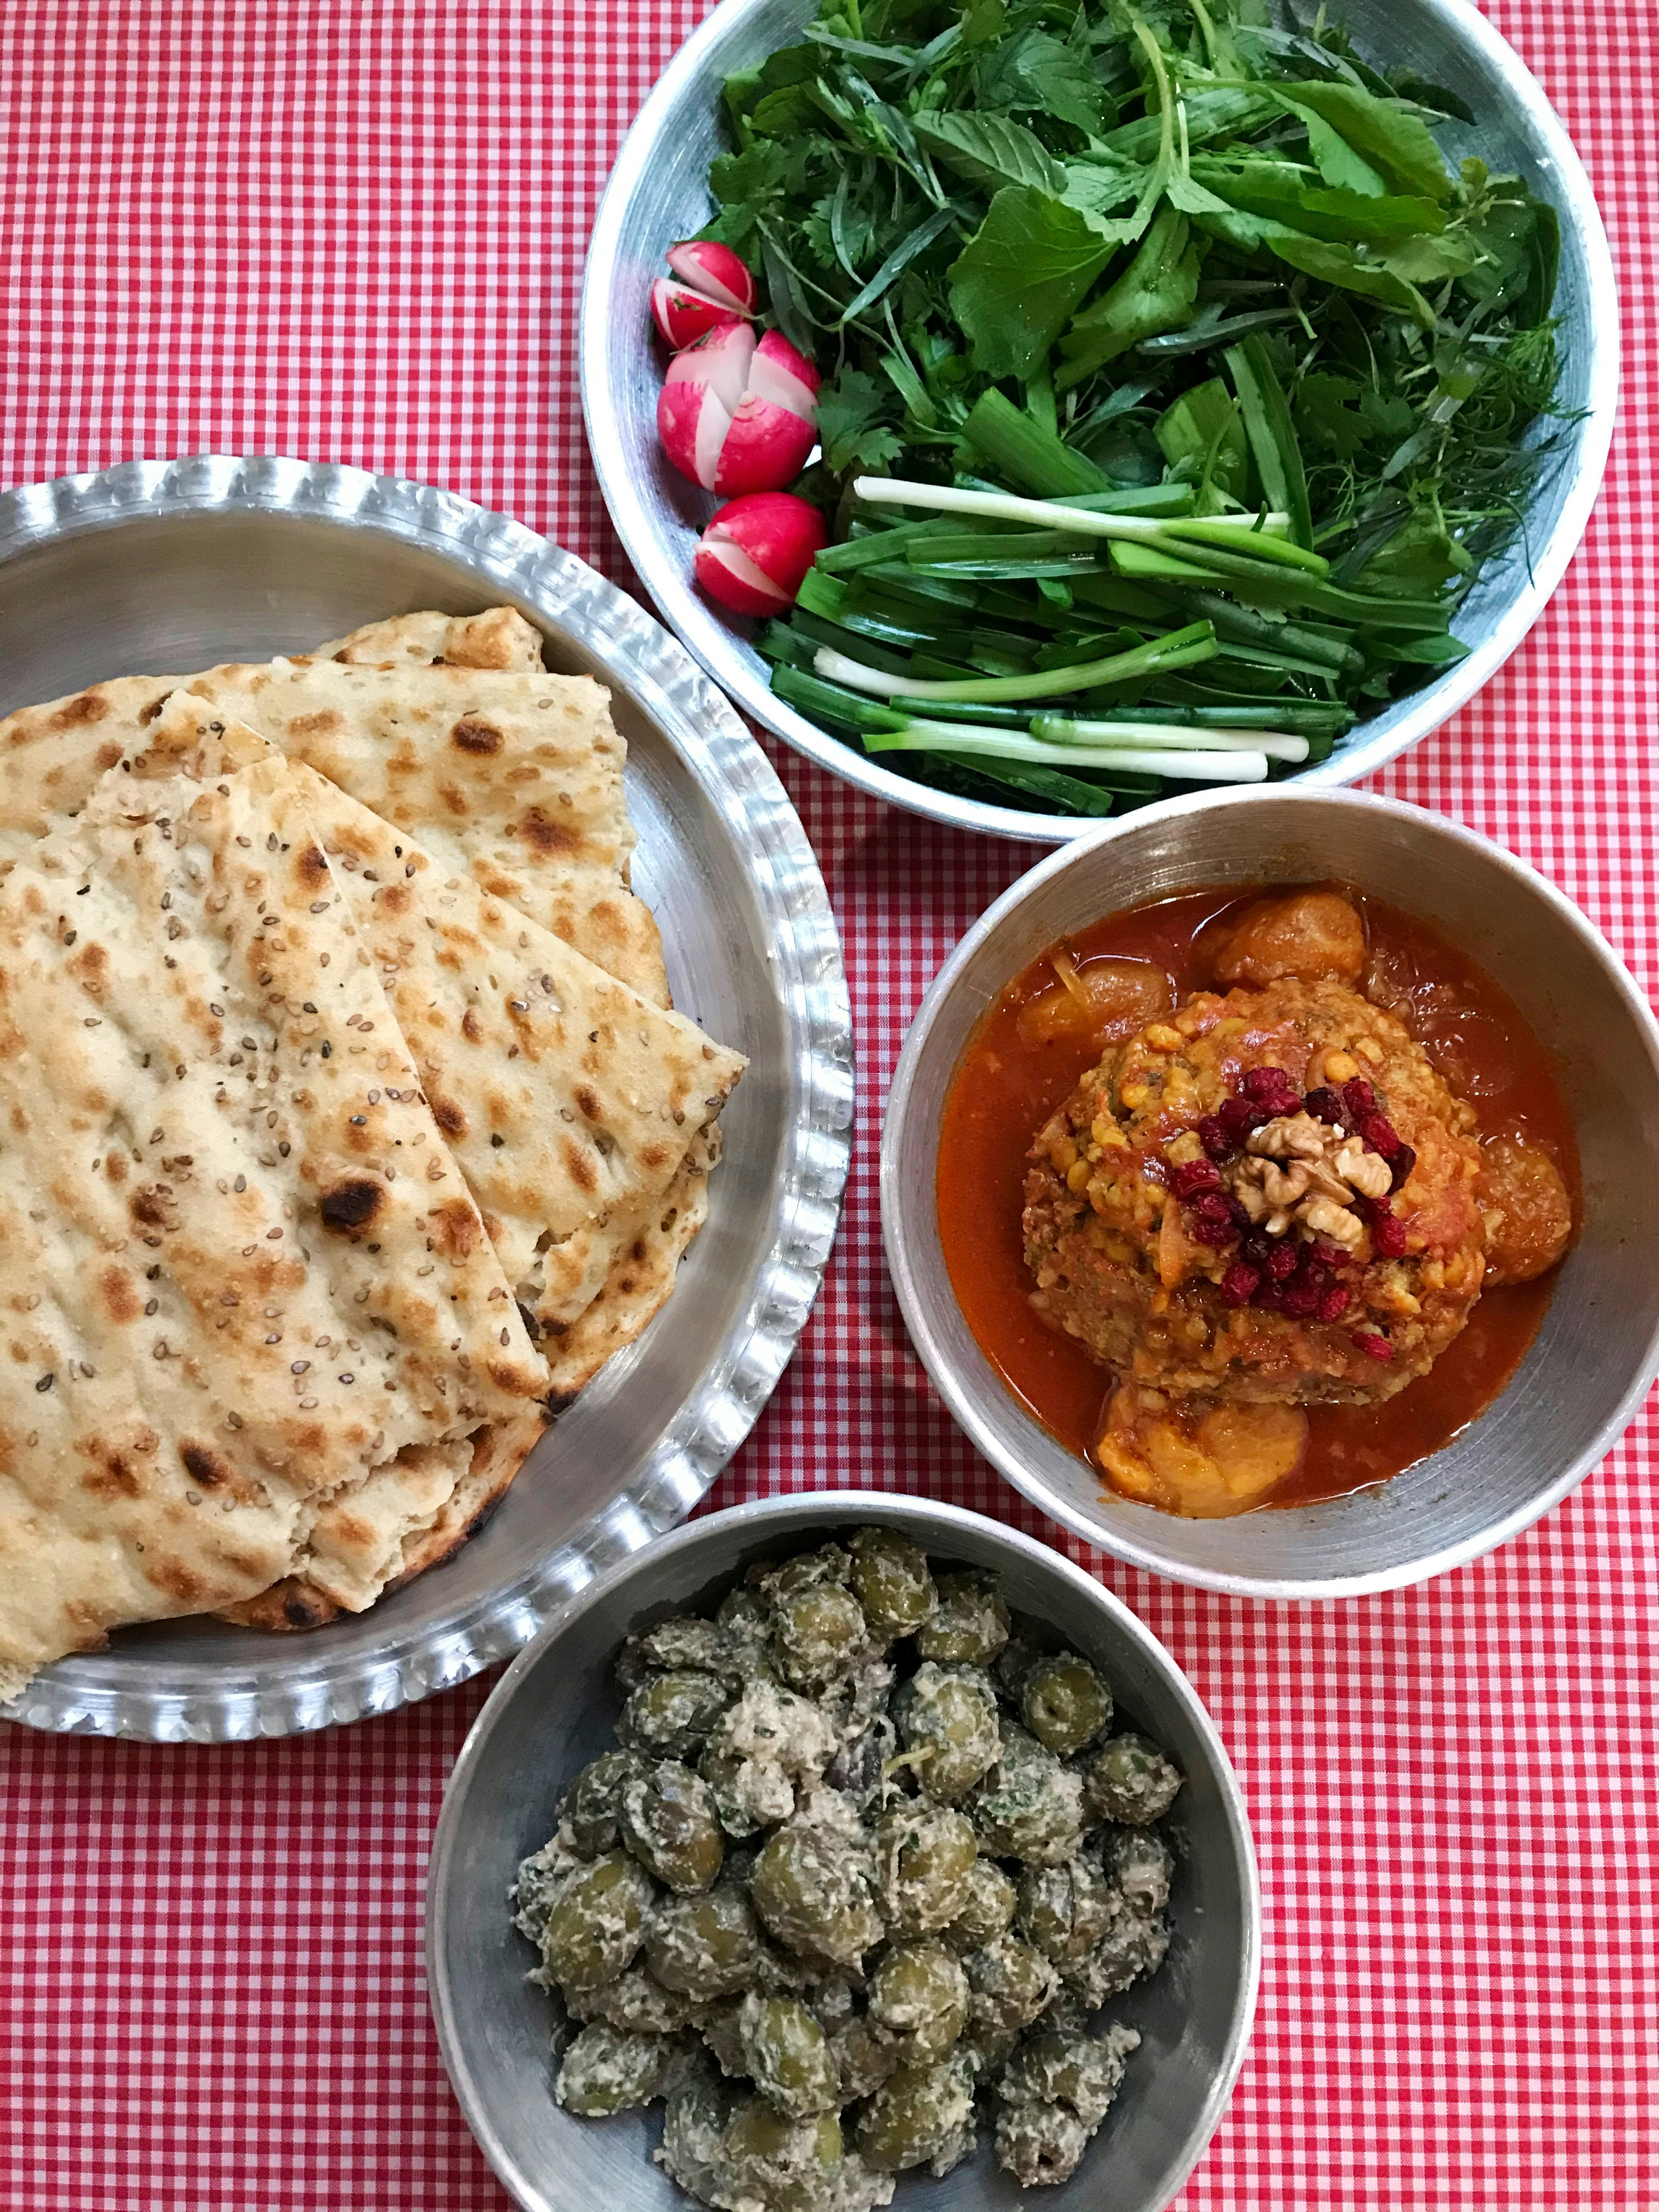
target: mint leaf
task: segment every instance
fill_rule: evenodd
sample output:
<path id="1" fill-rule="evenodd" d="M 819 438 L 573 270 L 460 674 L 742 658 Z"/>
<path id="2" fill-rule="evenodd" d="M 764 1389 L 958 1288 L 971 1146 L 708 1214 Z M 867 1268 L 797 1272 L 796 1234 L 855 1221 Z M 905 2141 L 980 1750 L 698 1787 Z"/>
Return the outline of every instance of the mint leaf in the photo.
<path id="1" fill-rule="evenodd" d="M 819 436 L 828 466 L 837 476 L 856 471 L 885 471 L 903 449 L 903 436 L 884 418 L 891 398 L 868 373 L 849 368 L 821 388 L 817 410 Z"/>
<path id="2" fill-rule="evenodd" d="M 1036 28 L 989 54 L 981 76 L 980 97 L 981 106 L 1039 112 L 1089 134 L 1098 134 L 1108 126 L 1109 102 L 1102 88 L 1085 75 L 1087 64 L 1073 46 L 1046 31 Z"/>
<path id="3" fill-rule="evenodd" d="M 1306 120 L 1310 113 L 1326 124 L 1386 185 L 1402 193 L 1420 195 L 1442 204 L 1450 197 L 1452 186 L 1441 152 L 1422 118 L 1401 104 L 1379 99 L 1352 83 L 1298 82 L 1293 93 L 1279 92 L 1285 105 Z M 1351 184 L 1351 179 L 1327 175 L 1328 183 Z M 1316 155 L 1324 173 L 1324 163 L 1316 145 Z"/>
<path id="4" fill-rule="evenodd" d="M 1055 379 L 1057 389 L 1069 388 L 1146 337 L 1180 327 L 1190 317 L 1196 298 L 1203 246 L 1191 238 L 1189 221 L 1178 210 L 1167 206 L 1158 213 L 1130 262 L 1100 300 L 1074 320 L 1061 343 L 1062 362 Z"/>
<path id="5" fill-rule="evenodd" d="M 1066 192 L 1066 174 L 1031 130 L 1003 116 L 926 112 L 916 115 L 913 125 L 921 142 L 954 169 L 994 189 L 1003 184 L 1024 185 L 1057 197 Z"/>
<path id="6" fill-rule="evenodd" d="M 1029 380 L 1043 361 L 1058 334 L 1110 258 L 1115 247 L 1083 214 L 1051 195 L 1011 185 L 996 193 L 982 225 L 950 270 L 951 311 L 971 346 L 973 367 L 994 377 L 1011 375 Z"/>

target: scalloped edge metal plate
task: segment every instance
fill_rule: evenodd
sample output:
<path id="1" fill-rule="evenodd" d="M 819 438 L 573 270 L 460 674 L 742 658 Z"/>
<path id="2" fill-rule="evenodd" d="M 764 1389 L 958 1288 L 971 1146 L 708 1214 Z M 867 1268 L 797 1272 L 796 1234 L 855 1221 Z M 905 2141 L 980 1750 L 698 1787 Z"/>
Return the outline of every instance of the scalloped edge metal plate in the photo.
<path id="1" fill-rule="evenodd" d="M 206 454 L 164 462 L 136 461 L 0 494 L 0 564 L 51 539 L 133 520 L 210 513 L 267 512 L 387 534 L 452 562 L 471 589 L 500 589 L 575 639 L 623 684 L 736 835 L 770 937 L 775 984 L 801 1110 L 787 1134 L 774 1193 L 780 1225 L 736 1324 L 653 1447 L 642 1477 L 491 1597 L 394 1640 L 370 1662 L 330 1667 L 325 1630 L 272 1643 L 212 1694 L 135 1686 L 124 1678 L 119 1645 L 45 1668 L 0 1717 L 47 1730 L 167 1741 L 227 1741 L 286 1735 L 386 1712 L 460 1682 L 519 1650 L 592 1577 L 684 1519 L 749 1434 L 790 1358 L 816 1299 L 835 1236 L 850 1157 L 854 1082 L 851 1012 L 838 935 L 817 858 L 775 771 L 729 703 L 657 621 L 584 562 L 521 524 L 438 489 L 341 465 Z"/>

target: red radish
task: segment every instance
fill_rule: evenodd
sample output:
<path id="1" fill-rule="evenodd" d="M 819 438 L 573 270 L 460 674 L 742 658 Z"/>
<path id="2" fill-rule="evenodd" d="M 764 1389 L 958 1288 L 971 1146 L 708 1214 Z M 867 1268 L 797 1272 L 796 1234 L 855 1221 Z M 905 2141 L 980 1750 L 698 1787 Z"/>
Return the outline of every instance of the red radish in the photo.
<path id="1" fill-rule="evenodd" d="M 687 240 L 669 247 L 666 256 L 669 269 L 691 289 L 738 314 L 752 315 L 757 307 L 758 295 L 755 280 L 748 267 L 730 247 L 713 240 Z"/>
<path id="2" fill-rule="evenodd" d="M 652 315 L 656 328 L 668 347 L 677 351 L 690 345 L 712 330 L 740 319 L 735 310 L 672 278 L 658 277 L 651 288 Z"/>
<path id="3" fill-rule="evenodd" d="M 746 321 L 732 321 L 715 329 L 672 361 L 659 396 L 657 418 L 660 441 L 672 465 L 704 489 L 725 495 L 779 490 L 800 472 L 816 441 L 815 408 L 819 380 L 816 370 L 776 331 L 758 338 Z"/>
<path id="4" fill-rule="evenodd" d="M 720 510 L 699 542 L 694 565 L 698 583 L 719 603 L 742 615 L 767 616 L 791 607 L 817 551 L 828 543 L 828 532 L 819 509 L 799 497 L 780 492 L 766 492 L 738 498 Z"/>

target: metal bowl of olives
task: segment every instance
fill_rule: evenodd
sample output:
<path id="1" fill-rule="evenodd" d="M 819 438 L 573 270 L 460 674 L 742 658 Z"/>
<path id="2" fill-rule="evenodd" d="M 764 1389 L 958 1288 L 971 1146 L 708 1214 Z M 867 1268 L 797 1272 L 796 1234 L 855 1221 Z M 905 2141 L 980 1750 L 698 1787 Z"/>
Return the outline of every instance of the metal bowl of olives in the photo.
<path id="1" fill-rule="evenodd" d="M 992 2077 L 980 1961 L 1056 1947 L 1032 1922 L 1079 1863 L 1020 1831 L 1032 1818 L 1014 1748 L 1060 1786 L 1122 1891 L 1151 1869 L 1158 1937 L 1141 1970 L 1112 1966 L 1102 1984 L 1057 1971 L 1054 2019 L 1068 2000 L 1117 2091 L 1074 2168 L 1039 2199 L 1064 2212 L 1099 2204 L 1106 2175 L 1114 2212 L 1162 2212 L 1218 2124 L 1243 2058 L 1259 1980 L 1261 1909 L 1242 1793 L 1210 1718 L 1170 1656 L 1116 1597 L 1053 1549 L 988 1519 L 950 1506 L 874 1492 L 830 1492 L 763 1500 L 696 1521 L 621 1563 L 569 1603 L 512 1665 L 480 1714 L 449 1781 L 429 1869 L 425 1945 L 440 2045 L 466 2119 L 489 2163 L 525 2212 L 683 2212 L 692 2202 L 653 2157 L 665 2132 L 663 2105 L 571 2094 L 577 2047 L 612 2032 L 562 2022 L 522 1929 L 535 1924 L 565 1991 L 618 1972 L 599 1920 L 575 1922 L 589 1890 L 644 1912 L 648 1937 L 626 1973 L 702 2008 L 671 2042 L 696 2048 L 726 2151 L 745 2129 L 783 2139 L 802 2057 L 789 2029 L 800 2004 L 736 1994 L 690 1943 L 727 1940 L 721 1910 L 738 1863 L 772 1958 L 817 1959 L 799 1990 L 836 2039 L 902 2023 L 919 2050 L 842 2115 L 792 2124 L 828 2146 L 757 2200 L 789 2212 L 883 2203 L 889 2172 L 900 2212 L 990 2212 L 1028 2201 L 1004 2160 L 1006 2106 L 980 2096 L 978 2148 L 965 2154 L 973 2108 L 965 2098 L 954 2149 L 911 2169 L 907 2137 L 932 2121 L 907 2107 L 911 2085 L 960 2063 L 983 2087 Z M 897 1666 L 897 1691 L 873 1693 L 866 1735 L 847 1729 L 817 1790 L 876 1836 L 880 1876 L 865 1900 L 843 1892 L 833 1852 L 820 1864 L 773 1848 L 796 1830 L 719 1756 L 738 1708 L 777 1690 L 811 1715 L 863 1695 L 857 1672 L 825 1673 L 848 1623 Z M 962 1899 L 933 1895 L 943 1856 L 908 1852 L 915 1818 L 968 1828 L 977 1833 Z M 988 1685 L 998 1669 L 1000 1759 L 989 1769 L 951 1702 L 967 1680 Z M 935 1953 L 945 1982 L 964 1978 L 975 1994 L 965 2026 L 945 2021 L 940 2054 L 919 2049 L 950 2005 L 916 1979 Z M 1021 2061 L 1052 2063 L 1056 2039 L 1033 2014 L 994 2053 L 1002 2085 Z M 683 2170 L 696 2152 L 700 2109 L 684 2086 L 668 2103 L 669 2149 Z M 883 1596 L 890 1569 L 925 1583 L 926 1626 L 906 1629 L 903 1595 Z M 824 2006 L 837 1961 L 853 1995 L 840 2028 Z M 855 2144 L 883 2188 L 848 2197 Z M 698 1670 L 720 1663 L 727 1686 L 700 1711 Z M 743 1656 L 754 1591 L 761 1596 L 759 1664 Z M 902 1770 L 920 1757 L 935 1787 L 905 1798 Z M 819 1583 L 807 1557 L 844 1563 L 842 1582 Z M 906 1848 L 880 1856 L 896 1804 Z M 963 1937 L 981 1911 L 1004 1934 Z M 718 1626 L 724 1661 L 701 1651 Z M 590 2024 L 623 2017 L 576 2006 Z M 716 2014 L 736 2046 L 728 2063 Z"/>

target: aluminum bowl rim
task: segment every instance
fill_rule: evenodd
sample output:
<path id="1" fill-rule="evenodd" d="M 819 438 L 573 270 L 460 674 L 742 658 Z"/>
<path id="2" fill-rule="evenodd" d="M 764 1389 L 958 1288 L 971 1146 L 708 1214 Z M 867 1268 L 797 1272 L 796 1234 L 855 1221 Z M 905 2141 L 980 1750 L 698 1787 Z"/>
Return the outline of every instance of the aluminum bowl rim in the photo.
<path id="1" fill-rule="evenodd" d="M 1236 1597 L 1291 1601 L 1357 1597 L 1423 1583 L 1498 1549 L 1564 1500 L 1605 1456 L 1635 1417 L 1659 1371 L 1659 1322 L 1655 1322 L 1637 1377 L 1600 1425 L 1594 1443 L 1574 1457 L 1541 1491 L 1485 1528 L 1422 1556 L 1377 1569 L 1337 1576 L 1265 1576 L 1228 1572 L 1172 1562 L 1159 1547 L 1103 1526 L 1056 1497 L 1002 1446 L 980 1411 L 978 1396 L 946 1357 L 927 1320 L 919 1288 L 913 1208 L 903 1194 L 897 1161 L 917 1070 L 932 1030 L 977 950 L 1034 894 L 1112 838 L 1109 833 L 1070 843 L 1036 864 L 992 905 L 962 939 L 927 991 L 906 1035 L 885 1103 L 879 1155 L 883 1243 L 887 1267 L 912 1346 L 950 1413 L 981 1455 L 1033 1504 L 1081 1540 L 1163 1579 Z M 1158 823 L 1222 808 L 1307 802 L 1382 814 L 1411 828 L 1426 827 L 1498 865 L 1576 936 L 1608 975 L 1646 1047 L 1656 1088 L 1659 1090 L 1659 1019 L 1607 937 L 1555 884 L 1518 855 L 1459 822 L 1385 795 L 1338 787 L 1305 793 L 1282 785 L 1174 798 L 1139 811 L 1136 823 Z"/>
<path id="2" fill-rule="evenodd" d="M 205 453 L 169 459 L 138 459 L 0 493 L 0 564 L 50 542 L 140 523 L 210 514 L 262 514 L 375 532 L 449 561 L 481 591 L 502 590 L 583 644 L 608 672 L 635 690 L 641 714 L 754 852 L 754 895 L 769 927 L 786 1063 L 800 1090 L 800 1115 L 786 1133 L 775 1191 L 781 1224 L 741 1315 L 655 1446 L 641 1480 L 489 1596 L 392 1637 L 374 1652 L 330 1665 L 325 1628 L 302 1638 L 272 1637 L 211 1692 L 67 1680 L 72 1657 L 41 1670 L 0 1718 L 52 1731 L 182 1743 L 246 1741 L 294 1735 L 386 1713 L 459 1683 L 520 1649 L 569 1594 L 616 1556 L 629 1557 L 685 1518 L 751 1431 L 794 1350 L 817 1297 L 834 1241 L 851 1156 L 854 1061 L 850 1002 L 836 927 L 816 855 L 780 778 L 750 731 L 669 632 L 592 567 L 526 525 L 439 488 L 342 464 Z"/>
<path id="3" fill-rule="evenodd" d="M 878 1491 L 834 1490 L 791 1493 L 755 1500 L 687 1522 L 644 1552 L 620 1559 L 561 1607 L 509 1665 L 474 1721 L 448 1777 L 432 1844 L 425 1889 L 424 1964 L 434 2028 L 450 2083 L 471 2132 L 496 2177 L 520 2204 L 528 2203 L 517 2165 L 496 2134 L 460 2035 L 446 1956 L 451 1869 L 464 1830 L 464 1803 L 473 1771 L 523 1680 L 565 1629 L 647 1566 L 696 1548 L 709 1531 L 843 1524 L 862 1517 L 905 1523 L 921 1543 L 924 1532 L 988 1534 L 1001 1546 L 1069 1583 L 1135 1645 L 1174 1695 L 1201 1742 L 1222 1804 L 1241 1891 L 1240 1984 L 1223 2059 L 1187 2142 L 1165 2203 L 1178 2195 L 1218 2129 L 1242 2070 L 1253 2030 L 1262 1967 L 1263 1907 L 1251 1824 L 1240 1784 L 1215 1722 L 1185 1672 L 1158 1637 L 1116 1594 L 1051 1545 L 993 1518 L 942 1500 Z"/>
<path id="4" fill-rule="evenodd" d="M 721 0 L 670 59 L 625 133 L 593 220 L 579 313 L 579 370 L 584 420 L 593 469 L 614 528 L 659 613 L 687 651 L 746 714 L 815 763 L 866 793 L 943 824 L 1039 844 L 1114 835 L 1137 817 L 1127 815 L 1105 826 L 962 798 L 912 781 L 832 737 L 775 697 L 742 654 L 708 649 L 684 629 L 677 608 L 695 599 L 693 584 L 664 548 L 637 495 L 623 452 L 612 394 L 609 295 L 624 212 L 708 52 L 771 0 Z M 1341 746 L 1328 759 L 1286 780 L 1297 788 L 1331 790 L 1369 776 L 1441 726 L 1480 690 L 1521 645 L 1550 599 L 1583 537 L 1606 471 L 1615 417 L 1620 380 L 1620 308 L 1613 257 L 1593 188 L 1577 148 L 1534 75 L 1471 0 L 1417 0 L 1495 68 L 1547 151 L 1559 181 L 1560 207 L 1583 241 L 1589 275 L 1584 331 L 1589 386 L 1572 479 L 1554 527 L 1489 640 L 1413 696 L 1416 709 L 1389 731 Z"/>

